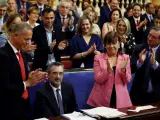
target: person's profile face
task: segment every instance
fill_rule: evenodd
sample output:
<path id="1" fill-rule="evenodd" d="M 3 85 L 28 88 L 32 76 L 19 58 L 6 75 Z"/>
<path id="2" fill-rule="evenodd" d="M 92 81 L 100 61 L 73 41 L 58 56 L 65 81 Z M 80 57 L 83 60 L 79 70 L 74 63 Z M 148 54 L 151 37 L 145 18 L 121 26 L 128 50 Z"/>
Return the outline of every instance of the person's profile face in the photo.
<path id="1" fill-rule="evenodd" d="M 20 49 L 21 50 L 27 46 L 29 43 L 30 45 L 30 43 L 32 36 L 32 31 L 30 30 L 26 30 L 22 33 L 14 33 L 14 36 L 15 40 L 14 38 L 15 47 L 19 50 Z"/>
<path id="2" fill-rule="evenodd" d="M 36 10 L 32 10 L 34 11 L 31 11 L 30 15 L 29 13 L 28 16 L 29 20 L 36 21 L 38 20 L 39 14 Z"/>
<path id="3" fill-rule="evenodd" d="M 64 68 L 61 66 L 52 66 L 50 69 L 49 74 L 48 72 L 48 77 L 50 82 L 54 87 L 58 88 L 60 85 L 62 81 L 63 77 Z"/>

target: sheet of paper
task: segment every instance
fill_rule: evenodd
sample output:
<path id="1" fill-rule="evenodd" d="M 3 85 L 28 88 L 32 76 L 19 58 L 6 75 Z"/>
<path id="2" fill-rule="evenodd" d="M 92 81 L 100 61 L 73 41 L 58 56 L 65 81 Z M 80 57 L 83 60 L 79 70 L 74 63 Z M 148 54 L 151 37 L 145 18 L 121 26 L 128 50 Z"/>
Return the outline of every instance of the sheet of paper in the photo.
<path id="1" fill-rule="evenodd" d="M 84 112 L 93 116 L 99 116 L 107 118 L 114 118 L 126 115 L 128 114 L 121 112 L 116 109 L 105 107 L 98 107 L 96 108 L 85 110 L 81 110 Z"/>
<path id="2" fill-rule="evenodd" d="M 83 114 L 79 112 L 75 112 L 75 110 L 73 113 L 67 114 L 63 114 L 62 116 L 70 120 L 97 120 L 94 118 L 92 118 Z"/>
<path id="3" fill-rule="evenodd" d="M 46 118 L 40 118 L 38 119 L 33 119 L 36 120 L 50 120 Z"/>
<path id="4" fill-rule="evenodd" d="M 137 109 L 132 110 L 134 109 L 130 109 L 127 111 L 138 112 L 142 110 L 146 110 L 150 109 L 157 108 L 156 106 L 148 105 L 144 106 L 139 106 L 135 108 Z"/>

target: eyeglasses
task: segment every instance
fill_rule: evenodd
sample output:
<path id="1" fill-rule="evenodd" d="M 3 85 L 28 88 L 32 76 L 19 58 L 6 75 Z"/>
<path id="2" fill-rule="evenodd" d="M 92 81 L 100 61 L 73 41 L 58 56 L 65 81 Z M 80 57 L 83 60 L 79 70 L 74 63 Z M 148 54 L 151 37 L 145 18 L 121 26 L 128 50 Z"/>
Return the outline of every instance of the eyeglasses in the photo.
<path id="1" fill-rule="evenodd" d="M 160 39 L 160 37 L 157 37 L 153 35 L 150 33 L 148 35 L 149 39 L 151 37 L 153 39 Z"/>

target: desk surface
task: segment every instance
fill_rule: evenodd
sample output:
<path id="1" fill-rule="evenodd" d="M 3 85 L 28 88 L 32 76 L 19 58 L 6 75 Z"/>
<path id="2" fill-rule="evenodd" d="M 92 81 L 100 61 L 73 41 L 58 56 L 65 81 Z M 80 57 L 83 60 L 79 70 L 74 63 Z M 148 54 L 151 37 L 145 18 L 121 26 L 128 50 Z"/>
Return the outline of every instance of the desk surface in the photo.
<path id="1" fill-rule="evenodd" d="M 110 120 L 160 120 L 160 103 L 155 103 L 151 105 L 156 106 L 158 107 L 153 109 L 148 110 L 144 110 L 137 113 L 133 112 L 126 111 L 129 109 L 125 108 L 119 109 L 121 111 L 127 113 L 127 115 L 119 118 L 113 119 Z M 54 117 L 49 119 L 50 120 L 68 120 L 62 117 Z M 101 120 L 105 120 L 107 119 L 103 119 Z"/>

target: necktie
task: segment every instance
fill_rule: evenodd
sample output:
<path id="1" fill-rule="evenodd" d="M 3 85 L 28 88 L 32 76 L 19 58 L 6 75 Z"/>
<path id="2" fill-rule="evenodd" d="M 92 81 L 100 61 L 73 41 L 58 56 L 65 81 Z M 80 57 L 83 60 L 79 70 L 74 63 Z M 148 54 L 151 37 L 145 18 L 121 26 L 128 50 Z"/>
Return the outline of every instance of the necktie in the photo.
<path id="1" fill-rule="evenodd" d="M 65 17 L 62 17 L 62 25 L 64 25 Z"/>
<path id="2" fill-rule="evenodd" d="M 139 20 L 136 20 L 136 26 L 139 26 Z"/>
<path id="3" fill-rule="evenodd" d="M 42 16 L 42 8 L 40 8 L 40 16 Z"/>
<path id="4" fill-rule="evenodd" d="M 149 86 L 150 88 L 149 84 L 150 86 L 149 82 L 151 82 L 150 79 L 150 51 L 149 49 L 146 55 L 145 63 L 144 63 L 146 67 L 145 71 L 144 80 L 144 86 L 143 86 L 145 91 L 146 91 L 150 90 Z"/>
<path id="5" fill-rule="evenodd" d="M 19 58 L 19 64 L 21 69 L 21 73 L 23 81 L 27 80 L 26 79 L 26 75 L 25 71 L 24 62 L 22 56 L 20 52 L 17 52 L 16 54 Z M 29 98 L 28 97 L 28 91 L 26 89 L 23 93 L 22 97 L 25 99 Z"/>
<path id="6" fill-rule="evenodd" d="M 58 89 L 56 90 L 57 96 L 57 100 L 59 105 L 60 115 L 64 114 L 63 103 L 61 97 L 59 93 L 60 89 Z"/>
<path id="7" fill-rule="evenodd" d="M 153 20 L 152 15 L 148 16 L 150 17 L 150 22 Z"/>

